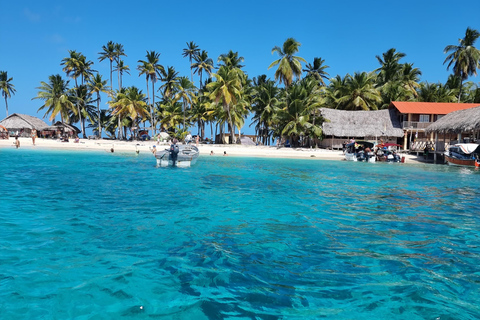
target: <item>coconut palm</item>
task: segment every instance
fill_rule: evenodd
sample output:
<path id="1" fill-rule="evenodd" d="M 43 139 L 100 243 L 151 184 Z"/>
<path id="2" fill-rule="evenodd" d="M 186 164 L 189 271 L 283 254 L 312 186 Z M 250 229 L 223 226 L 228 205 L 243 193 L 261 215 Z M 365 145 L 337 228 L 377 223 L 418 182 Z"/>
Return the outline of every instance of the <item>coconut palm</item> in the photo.
<path id="1" fill-rule="evenodd" d="M 110 63 L 110 88 L 113 88 L 112 81 L 113 61 L 115 60 L 116 56 L 116 47 L 114 42 L 112 41 L 108 41 L 107 45 L 102 46 L 103 51 L 98 53 L 101 56 L 98 58 L 100 62 L 106 59 L 108 59 Z"/>
<path id="2" fill-rule="evenodd" d="M 80 122 L 82 132 L 86 132 L 85 127 L 85 122 L 87 118 L 91 124 L 92 123 L 96 112 L 94 104 L 93 106 L 94 100 L 90 88 L 86 85 L 79 85 L 78 87 L 71 89 L 74 91 L 70 93 L 71 99 L 78 107 L 80 111 L 81 115 L 80 114 L 69 111 L 69 117 L 70 123 Z"/>
<path id="3" fill-rule="evenodd" d="M 338 103 L 346 110 L 378 110 L 377 106 L 382 100 L 380 92 L 374 86 L 376 77 L 375 73 L 369 73 L 365 72 L 359 73 L 356 72 L 353 77 L 349 75 L 346 76 L 346 93 L 338 99 Z"/>
<path id="4" fill-rule="evenodd" d="M 167 71 L 162 73 L 162 76 L 161 81 L 164 82 L 163 85 L 160 86 L 159 90 L 162 90 L 162 96 L 166 99 L 170 99 L 178 89 L 179 72 L 175 71 L 175 67 L 167 67 Z"/>
<path id="5" fill-rule="evenodd" d="M 264 75 L 260 78 L 260 81 L 254 80 L 255 84 L 255 94 L 252 103 L 254 115 L 252 119 L 252 124 L 255 124 L 255 129 L 258 135 L 262 138 L 262 142 L 264 145 L 269 144 L 274 115 L 278 112 L 279 106 L 279 97 L 280 89 L 275 86 L 275 82 L 271 80 L 266 80 L 266 76 Z"/>
<path id="6" fill-rule="evenodd" d="M 108 93 L 110 89 L 111 88 L 107 86 L 107 80 L 103 80 L 101 75 L 97 73 L 92 79 L 91 77 L 89 84 L 91 92 L 96 93 L 97 97 L 96 101 L 97 103 L 97 118 L 99 119 L 101 115 L 100 104 L 101 98 L 100 94 L 101 92 L 106 93 Z M 98 136 L 100 139 L 102 132 L 102 121 L 97 121 L 98 123 Z"/>
<path id="7" fill-rule="evenodd" d="M 8 103 L 7 99 L 12 97 L 10 96 L 16 92 L 15 87 L 11 82 L 14 78 L 8 78 L 7 71 L 0 71 L 0 89 L 5 100 L 6 110 L 6 115 L 8 118 Z"/>
<path id="8" fill-rule="evenodd" d="M 282 48 L 275 46 L 272 50 L 272 54 L 276 52 L 280 57 L 280 59 L 276 60 L 268 67 L 269 69 L 277 65 L 279 65 L 275 73 L 275 80 L 278 81 L 288 87 L 291 85 L 294 77 L 299 78 L 301 75 L 302 69 L 301 62 L 306 62 L 304 58 L 297 56 L 293 55 L 298 52 L 301 44 L 293 38 L 288 38 L 284 43 Z"/>
<path id="9" fill-rule="evenodd" d="M 208 55 L 207 51 L 203 50 L 202 52 L 195 57 L 195 62 L 192 66 L 195 70 L 194 69 L 194 73 L 198 73 L 200 78 L 200 89 L 202 89 L 203 82 L 202 81 L 202 77 L 203 71 L 207 72 L 210 76 L 211 74 L 214 66 L 213 65 L 213 61 L 212 59 L 208 57 Z"/>
<path id="10" fill-rule="evenodd" d="M 318 95 L 318 85 L 316 81 L 306 78 L 285 89 L 289 91 L 286 95 L 286 100 L 282 103 L 283 107 L 278 113 L 278 120 L 280 124 L 281 132 L 281 136 L 289 136 L 292 144 L 295 145 L 299 145 L 302 140 L 304 145 L 310 139 L 304 139 L 311 136 L 313 138 L 319 137 L 322 133 L 320 125 L 322 124 L 318 120 L 316 125 L 314 120 L 316 115 L 313 111 L 320 106 L 319 105 L 317 98 L 312 98 L 316 95 Z"/>
<path id="11" fill-rule="evenodd" d="M 181 98 L 183 105 L 183 111 L 184 115 L 183 124 L 183 129 L 187 128 L 185 124 L 186 120 L 186 113 L 187 107 L 193 103 L 194 102 L 195 94 L 197 89 L 191 81 L 186 77 L 180 77 L 178 83 L 177 92 L 174 97 L 174 101 L 179 101 Z"/>
<path id="12" fill-rule="evenodd" d="M 165 69 L 159 62 L 160 53 L 156 53 L 155 51 L 147 51 L 146 60 L 141 60 L 137 61 L 142 64 L 139 66 L 141 71 L 140 75 L 142 74 L 146 74 L 148 78 L 147 81 L 148 86 L 148 79 L 150 79 L 152 86 L 152 96 L 151 115 L 152 133 L 152 137 L 156 132 L 156 117 L 154 108 L 155 104 L 155 84 L 158 79 L 161 78 L 161 73 L 165 73 Z"/>
<path id="13" fill-rule="evenodd" d="M 440 83 L 437 84 L 433 83 L 431 84 L 427 82 L 421 82 L 418 90 L 418 94 L 417 101 L 424 102 L 455 102 L 457 94 L 458 89 L 452 89 L 447 86 Z"/>
<path id="14" fill-rule="evenodd" d="M 314 64 L 307 64 L 303 70 L 305 72 L 307 72 L 307 76 L 310 76 L 317 80 L 321 85 L 325 86 L 325 83 L 323 79 L 328 79 L 329 75 L 325 70 L 326 69 L 330 67 L 323 64 L 326 61 L 319 57 L 315 57 L 313 63 Z"/>
<path id="15" fill-rule="evenodd" d="M 45 100 L 44 104 L 37 111 L 47 108 L 45 115 L 50 114 L 49 120 L 52 121 L 55 119 L 56 115 L 60 114 L 62 123 L 69 118 L 69 110 L 76 114 L 77 110 L 69 97 L 68 81 L 63 80 L 61 76 L 58 74 L 49 76 L 49 83 L 41 82 L 41 86 L 36 88 L 39 90 L 37 96 L 32 99 L 36 99 Z"/>
<path id="16" fill-rule="evenodd" d="M 209 96 L 214 101 L 222 106 L 228 117 L 228 124 L 230 132 L 230 143 L 233 143 L 234 138 L 232 114 L 232 109 L 239 99 L 242 87 L 241 80 L 241 73 L 243 73 L 240 69 L 236 68 L 230 69 L 225 66 L 221 66 L 218 73 L 211 75 L 217 80 L 207 85 L 207 89 L 211 92 Z"/>
<path id="17" fill-rule="evenodd" d="M 401 69 L 400 79 L 402 83 L 404 88 L 410 92 L 414 97 L 417 97 L 417 91 L 416 91 L 419 87 L 420 86 L 418 82 L 422 73 L 418 68 L 414 68 L 412 63 L 406 63 L 402 65 L 402 71 Z"/>
<path id="18" fill-rule="evenodd" d="M 160 106 L 158 111 L 158 115 L 161 120 L 160 121 L 162 126 L 169 131 L 172 131 L 168 129 L 179 127 L 183 120 L 183 116 L 182 103 L 174 100 L 167 100 L 160 102 Z"/>
<path id="19" fill-rule="evenodd" d="M 106 110 L 101 110 L 99 116 L 94 118 L 92 123 L 88 126 L 88 128 L 92 128 L 95 133 L 99 128 L 104 129 L 106 134 L 108 138 L 115 138 L 115 133 L 117 124 L 117 119 L 113 116 Z M 101 136 L 101 133 L 96 132 L 98 136 Z"/>
<path id="20" fill-rule="evenodd" d="M 407 55 L 400 52 L 396 52 L 396 48 L 392 48 L 386 51 L 388 52 L 383 53 L 381 57 L 377 55 L 376 58 L 381 66 L 381 67 L 375 70 L 378 74 L 377 82 L 379 86 L 380 86 L 390 81 L 398 80 L 402 69 L 402 64 L 399 63 L 400 59 L 401 59 Z"/>
<path id="21" fill-rule="evenodd" d="M 241 69 L 245 66 L 240 64 L 244 61 L 244 57 L 240 56 L 239 56 L 238 52 L 233 52 L 231 49 L 228 53 L 220 55 L 217 61 L 218 62 L 220 66 L 224 66 L 230 69 L 235 68 Z"/>
<path id="22" fill-rule="evenodd" d="M 121 72 L 123 72 L 122 68 L 119 67 L 121 62 L 123 66 L 123 62 L 121 59 L 122 56 L 127 56 L 124 51 L 124 48 L 122 44 L 116 43 L 115 42 L 114 49 L 114 53 L 115 57 L 114 59 L 116 62 L 116 66 L 115 70 L 117 71 L 117 75 L 118 81 L 119 90 L 121 90 Z"/>
<path id="23" fill-rule="evenodd" d="M 110 108 L 113 109 L 112 114 L 121 118 L 129 117 L 134 121 L 139 118 L 143 119 L 147 117 L 148 113 L 145 94 L 140 90 L 134 86 L 123 89 L 122 91 L 118 91 L 115 99 L 109 102 Z M 120 127 L 122 126 L 122 122 L 120 121 Z M 121 132 L 121 128 L 119 128 L 119 132 Z"/>
<path id="24" fill-rule="evenodd" d="M 472 75 L 477 75 L 477 69 L 480 63 L 480 50 L 474 46 L 476 40 L 480 37 L 480 33 L 476 30 L 472 29 L 468 27 L 466 31 L 464 39 L 459 39 L 459 45 L 449 45 L 444 48 L 444 53 L 449 55 L 445 58 L 444 64 L 448 62 L 447 71 L 453 64 L 453 73 L 461 79 L 460 86 L 460 90 L 458 96 L 458 102 L 460 102 L 462 91 L 462 82 Z"/>
<path id="25" fill-rule="evenodd" d="M 126 73 L 129 75 L 130 75 L 129 71 L 130 69 L 128 65 L 125 65 L 123 60 L 120 60 L 114 70 L 115 72 L 116 70 L 119 74 L 119 87 L 121 90 L 122 86 L 122 78 L 124 73 Z"/>
<path id="26" fill-rule="evenodd" d="M 192 60 L 195 59 L 200 52 L 200 50 L 198 46 L 192 41 L 188 43 L 186 43 L 188 48 L 183 49 L 183 57 L 188 57 L 190 62 L 191 76 L 191 81 L 193 84 L 193 71 Z"/>

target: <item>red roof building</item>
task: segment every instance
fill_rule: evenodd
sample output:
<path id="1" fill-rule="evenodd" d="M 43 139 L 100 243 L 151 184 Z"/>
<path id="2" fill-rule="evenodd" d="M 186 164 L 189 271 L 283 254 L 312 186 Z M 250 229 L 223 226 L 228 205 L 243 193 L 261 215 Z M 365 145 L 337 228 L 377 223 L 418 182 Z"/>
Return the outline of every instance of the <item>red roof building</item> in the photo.
<path id="1" fill-rule="evenodd" d="M 405 149 L 411 149 L 415 146 L 410 142 L 417 140 L 433 140 L 433 133 L 430 137 L 425 134 L 425 128 L 445 115 L 454 111 L 469 109 L 480 106 L 480 104 L 468 103 L 448 103 L 426 102 L 414 102 L 394 101 L 389 104 L 389 109 L 395 109 L 405 135 L 403 143 Z"/>

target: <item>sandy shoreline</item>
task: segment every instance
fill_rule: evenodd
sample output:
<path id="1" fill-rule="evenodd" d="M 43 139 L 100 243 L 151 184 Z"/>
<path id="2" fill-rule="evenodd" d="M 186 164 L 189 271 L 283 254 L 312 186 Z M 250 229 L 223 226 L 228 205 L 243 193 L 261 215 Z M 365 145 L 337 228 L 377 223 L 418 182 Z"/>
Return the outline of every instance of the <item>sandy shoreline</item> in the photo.
<path id="1" fill-rule="evenodd" d="M 274 146 L 255 146 L 233 145 L 213 145 L 199 144 L 200 155 L 208 155 L 212 150 L 216 156 L 222 156 L 225 150 L 229 156 L 265 157 L 272 158 L 296 158 L 311 159 L 334 160 L 344 160 L 343 152 L 336 150 L 297 148 L 278 148 Z M 35 147 L 31 138 L 19 138 L 20 142 L 20 148 L 37 148 L 71 150 L 102 150 L 107 151 L 112 148 L 116 151 L 133 153 L 138 150 L 142 153 L 150 153 L 150 149 L 155 145 L 161 149 L 169 147 L 167 143 L 162 143 L 159 145 L 153 141 L 129 141 L 107 140 L 96 140 L 80 139 L 79 143 L 74 143 L 73 138 L 68 142 L 61 142 L 58 140 L 37 138 Z M 11 137 L 9 140 L 0 140 L 0 148 L 15 148 L 14 143 L 15 139 Z M 407 163 L 418 162 L 416 155 L 404 154 Z"/>

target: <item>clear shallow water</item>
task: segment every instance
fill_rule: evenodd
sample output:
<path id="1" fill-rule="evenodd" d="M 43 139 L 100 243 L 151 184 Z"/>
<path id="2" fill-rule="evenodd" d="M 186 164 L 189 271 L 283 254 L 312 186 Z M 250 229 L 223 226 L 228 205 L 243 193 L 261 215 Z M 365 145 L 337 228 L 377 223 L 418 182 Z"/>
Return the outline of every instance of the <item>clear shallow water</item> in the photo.
<path id="1" fill-rule="evenodd" d="M 223 157 L 201 157 L 195 167 L 188 169 L 155 169 L 153 156 L 141 155 L 0 149 L 0 319 L 392 319 L 480 319 L 480 209 L 479 171 L 430 165 L 424 166 L 350 163 L 337 161 L 282 160 Z"/>

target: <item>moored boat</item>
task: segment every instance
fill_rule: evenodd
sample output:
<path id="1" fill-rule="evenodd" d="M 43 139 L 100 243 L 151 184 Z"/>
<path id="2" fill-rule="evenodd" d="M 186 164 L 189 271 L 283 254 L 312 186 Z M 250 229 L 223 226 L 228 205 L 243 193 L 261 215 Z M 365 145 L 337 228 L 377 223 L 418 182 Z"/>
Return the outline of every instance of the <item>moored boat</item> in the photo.
<path id="1" fill-rule="evenodd" d="M 199 151 L 197 147 L 192 145 L 181 145 L 173 144 L 167 149 L 161 150 L 154 152 L 157 162 L 157 167 L 166 167 L 170 166 L 183 167 L 189 167 L 195 164 L 197 160 L 199 155 Z"/>
<path id="2" fill-rule="evenodd" d="M 376 161 L 376 157 L 372 150 L 374 145 L 373 143 L 365 141 L 359 141 L 355 142 L 352 142 L 346 145 L 345 156 L 346 161 L 363 161 L 372 163 Z"/>
<path id="3" fill-rule="evenodd" d="M 461 143 L 450 146 L 448 150 L 444 152 L 445 160 L 449 165 L 462 166 L 472 166 L 476 167 L 480 166 L 479 162 L 480 152 L 480 145 L 475 143 Z"/>

